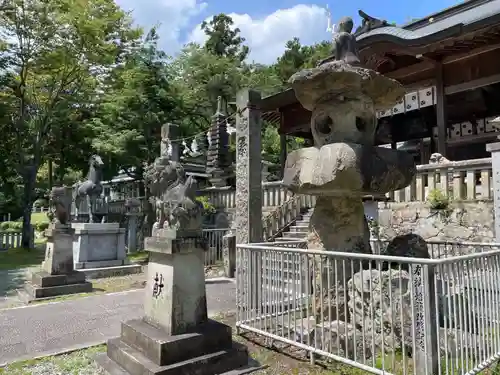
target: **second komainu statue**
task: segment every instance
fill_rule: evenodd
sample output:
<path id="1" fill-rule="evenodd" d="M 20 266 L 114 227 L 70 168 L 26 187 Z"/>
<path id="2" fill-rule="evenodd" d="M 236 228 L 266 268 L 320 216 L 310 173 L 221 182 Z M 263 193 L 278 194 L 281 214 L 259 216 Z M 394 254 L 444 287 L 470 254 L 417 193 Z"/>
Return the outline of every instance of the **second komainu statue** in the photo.
<path id="1" fill-rule="evenodd" d="M 156 159 L 154 163 L 148 166 L 145 172 L 145 182 L 152 196 L 151 201 L 156 211 L 156 220 L 152 231 L 163 229 L 173 229 L 184 232 L 192 232 L 201 230 L 203 206 L 196 199 L 197 182 L 192 176 L 187 176 L 181 164 L 172 160 L 168 156 L 164 155 Z"/>

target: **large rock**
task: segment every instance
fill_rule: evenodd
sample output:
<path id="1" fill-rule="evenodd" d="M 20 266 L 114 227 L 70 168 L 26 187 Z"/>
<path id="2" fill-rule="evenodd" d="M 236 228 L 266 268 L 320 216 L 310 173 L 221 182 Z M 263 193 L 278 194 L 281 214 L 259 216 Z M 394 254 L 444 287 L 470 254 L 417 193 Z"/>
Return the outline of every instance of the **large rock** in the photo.
<path id="1" fill-rule="evenodd" d="M 419 235 L 412 233 L 408 233 L 408 234 L 397 236 L 392 239 L 386 247 L 381 249 L 380 253 L 381 255 L 398 257 L 421 258 L 430 258 L 427 242 Z M 390 268 L 409 270 L 409 263 L 399 263 L 393 262 L 389 265 L 386 261 L 381 269 L 386 270 Z"/>
<path id="2" fill-rule="evenodd" d="M 403 188 L 410 184 L 416 172 L 416 168 L 412 156 L 405 152 L 379 147 L 366 146 L 353 143 L 336 143 L 322 146 L 321 148 L 312 147 L 296 150 L 288 154 L 284 173 L 283 184 L 296 193 L 303 194 L 339 196 L 360 196 L 366 194 L 382 194 Z"/>
<path id="3" fill-rule="evenodd" d="M 362 333 L 350 324 L 340 320 L 326 321 L 319 324 L 315 324 L 315 316 L 291 321 L 289 325 L 287 321 L 282 323 L 285 330 L 290 332 L 293 340 L 348 359 L 357 360 L 367 359 L 371 357 L 371 348 L 363 342 Z"/>
<path id="4" fill-rule="evenodd" d="M 412 318 L 411 303 L 412 287 L 409 273 L 405 271 L 397 271 L 391 270 L 379 272 L 378 270 L 365 270 L 355 274 L 348 284 L 349 301 L 348 306 L 350 313 L 350 323 L 358 329 L 364 332 L 365 336 L 371 345 L 373 343 L 377 351 L 381 351 L 383 346 L 386 351 L 390 348 L 394 350 L 403 349 L 412 344 Z"/>

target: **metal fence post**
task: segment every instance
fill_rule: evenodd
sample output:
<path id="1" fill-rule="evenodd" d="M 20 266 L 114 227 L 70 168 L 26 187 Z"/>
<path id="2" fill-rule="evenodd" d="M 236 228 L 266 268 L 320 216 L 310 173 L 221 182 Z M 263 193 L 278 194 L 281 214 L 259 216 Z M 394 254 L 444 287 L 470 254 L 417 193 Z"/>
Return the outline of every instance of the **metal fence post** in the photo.
<path id="1" fill-rule="evenodd" d="M 415 356 L 417 368 L 422 370 L 425 375 L 440 375 L 439 362 L 439 358 L 440 354 L 437 331 L 436 300 L 435 269 L 435 265 L 412 265 L 414 283 L 413 287 L 414 309 L 415 341 Z"/>

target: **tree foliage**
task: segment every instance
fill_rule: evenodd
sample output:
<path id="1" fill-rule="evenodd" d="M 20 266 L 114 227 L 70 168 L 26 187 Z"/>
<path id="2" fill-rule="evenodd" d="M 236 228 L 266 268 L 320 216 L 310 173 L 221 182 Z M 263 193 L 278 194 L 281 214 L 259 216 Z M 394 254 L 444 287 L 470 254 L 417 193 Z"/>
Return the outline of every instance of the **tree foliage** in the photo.
<path id="1" fill-rule="evenodd" d="M 245 40 L 244 38 L 240 36 L 240 28 L 233 28 L 233 22 L 232 18 L 225 14 L 221 13 L 213 17 L 211 21 L 208 22 L 204 21 L 201 25 L 202 29 L 208 37 L 205 46 L 206 50 L 217 56 L 235 58 L 242 62 L 248 56 L 249 48 L 243 44 Z"/>
<path id="2" fill-rule="evenodd" d="M 230 17 L 221 13 L 201 25 L 208 38 L 203 45 L 188 44 L 173 58 L 166 55 L 159 46 L 160 37 L 155 27 L 145 34 L 140 28 L 134 27 L 132 18 L 111 0 L 2 0 L 0 5 L 0 129 L 4 137 L 0 155 L 7 167 L 0 170 L 0 213 L 22 214 L 25 234 L 29 233 L 30 217 L 33 201 L 44 196 L 52 184 L 72 184 L 86 175 L 89 156 L 98 152 L 106 163 L 105 178 L 110 178 L 122 170 L 134 179 L 141 180 L 145 164 L 152 162 L 158 154 L 161 126 L 165 123 L 179 124 L 181 137 L 190 137 L 208 130 L 219 97 L 223 97 L 228 115 L 233 115 L 236 92 L 245 87 L 258 89 L 264 97 L 286 89 L 289 77 L 300 69 L 314 66 L 330 53 L 330 42 L 324 42 L 311 46 L 304 46 L 295 38 L 286 43 L 285 53 L 273 64 L 267 65 L 248 62 L 249 49 Z M 279 163 L 280 138 L 276 124 L 265 123 L 263 127 L 263 159 Z M 288 148 L 301 147 L 304 140 L 288 138 Z"/>
<path id="3" fill-rule="evenodd" d="M 10 105 L 8 131 L 12 134 L 14 163 L 17 174 L 21 177 L 23 186 L 23 245 L 29 245 L 30 219 L 35 190 L 36 174 L 45 157 L 45 152 L 55 133 L 59 131 L 57 119 L 65 118 L 66 122 L 73 108 L 90 104 L 98 86 L 101 69 L 113 65 L 121 54 L 127 49 L 129 40 L 133 40 L 139 34 L 131 28 L 131 20 L 110 0 L 11 0 L 5 2 L 9 9 L 0 13 L 0 40 L 3 48 L 0 65 L 5 66 L 3 92 Z"/>

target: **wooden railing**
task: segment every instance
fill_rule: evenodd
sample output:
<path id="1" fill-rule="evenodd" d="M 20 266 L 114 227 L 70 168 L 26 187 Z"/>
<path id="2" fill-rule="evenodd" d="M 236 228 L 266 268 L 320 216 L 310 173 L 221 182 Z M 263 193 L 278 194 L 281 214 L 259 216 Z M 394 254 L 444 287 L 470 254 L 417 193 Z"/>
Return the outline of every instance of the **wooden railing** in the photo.
<path id="1" fill-rule="evenodd" d="M 389 198 L 397 202 L 401 202 L 426 201 L 430 192 L 436 189 L 440 190 L 444 195 L 454 200 L 468 201 L 481 200 L 490 200 L 493 198 L 492 183 L 492 173 L 491 158 L 484 158 L 461 161 L 452 161 L 440 164 L 429 164 L 417 166 L 417 175 L 409 186 L 398 191 L 388 194 Z"/>

